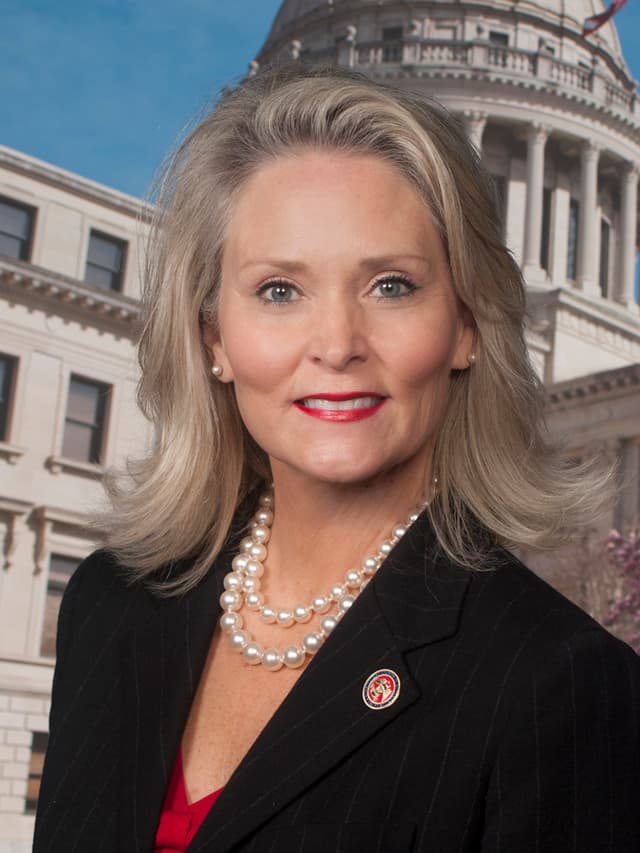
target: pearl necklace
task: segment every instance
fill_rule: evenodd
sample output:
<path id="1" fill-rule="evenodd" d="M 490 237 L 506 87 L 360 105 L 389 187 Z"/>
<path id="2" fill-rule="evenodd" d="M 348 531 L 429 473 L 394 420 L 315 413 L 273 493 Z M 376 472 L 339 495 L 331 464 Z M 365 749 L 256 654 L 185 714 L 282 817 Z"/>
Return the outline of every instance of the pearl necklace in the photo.
<path id="1" fill-rule="evenodd" d="M 219 599 L 223 610 L 220 620 L 221 630 L 228 635 L 231 648 L 242 654 L 244 661 L 251 665 L 262 664 L 268 671 L 278 671 L 283 665 L 293 669 L 301 667 L 305 663 L 307 655 L 313 655 L 353 604 L 357 596 L 373 577 L 396 544 L 419 515 L 426 504 L 412 512 L 405 523 L 394 526 L 390 537 L 380 543 L 376 555 L 365 557 L 360 568 L 347 571 L 343 583 L 334 585 L 327 594 L 317 596 L 308 604 L 300 604 L 291 609 L 273 606 L 266 602 L 263 594 L 260 590 L 273 518 L 273 493 L 267 490 L 259 499 L 259 507 L 252 521 L 249 535 L 240 542 L 240 551 L 232 560 L 231 569 L 224 578 L 224 591 Z M 240 611 L 246 606 L 247 610 L 258 611 L 262 622 L 284 628 L 310 621 L 315 614 L 322 616 L 318 630 L 309 632 L 303 637 L 302 645 L 289 645 L 282 652 L 274 648 L 263 649 L 244 627 L 244 620 Z M 336 607 L 333 613 L 328 612 L 334 603 Z"/>

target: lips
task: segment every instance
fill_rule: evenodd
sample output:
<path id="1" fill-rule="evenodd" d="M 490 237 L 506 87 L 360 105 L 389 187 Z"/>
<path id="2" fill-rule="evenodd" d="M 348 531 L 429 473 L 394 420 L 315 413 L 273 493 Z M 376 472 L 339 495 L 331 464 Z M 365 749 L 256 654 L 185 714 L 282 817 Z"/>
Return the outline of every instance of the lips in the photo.
<path id="1" fill-rule="evenodd" d="M 312 395 L 297 400 L 293 403 L 297 409 L 310 416 L 320 419 L 335 422 L 346 422 L 360 420 L 371 416 L 377 412 L 385 402 L 387 398 L 373 392 L 357 392 L 344 394 L 327 393 Z"/>

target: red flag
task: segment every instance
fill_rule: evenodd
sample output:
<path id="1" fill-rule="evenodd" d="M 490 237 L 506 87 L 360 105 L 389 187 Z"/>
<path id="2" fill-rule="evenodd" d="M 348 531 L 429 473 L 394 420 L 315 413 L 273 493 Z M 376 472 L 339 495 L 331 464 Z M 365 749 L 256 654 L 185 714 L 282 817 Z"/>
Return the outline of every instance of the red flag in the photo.
<path id="1" fill-rule="evenodd" d="M 594 32 L 602 26 L 617 12 L 626 4 L 627 0 L 612 0 L 608 8 L 602 13 L 586 18 L 583 24 L 582 35 L 586 36 Z"/>

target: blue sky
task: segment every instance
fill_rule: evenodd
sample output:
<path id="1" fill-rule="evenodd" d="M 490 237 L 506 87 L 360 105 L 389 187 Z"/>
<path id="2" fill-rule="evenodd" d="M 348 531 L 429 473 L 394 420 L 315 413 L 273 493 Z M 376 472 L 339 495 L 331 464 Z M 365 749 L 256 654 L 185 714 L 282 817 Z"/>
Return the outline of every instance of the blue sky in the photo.
<path id="1" fill-rule="evenodd" d="M 0 127 L 0 142 L 98 181 L 136 195 L 144 194 L 155 168 L 184 128 L 224 84 L 242 75 L 262 44 L 281 0 L 242 0 L 232 3 L 215 0 L 0 0 L 2 123 Z M 640 2 L 630 0 L 616 17 L 625 55 L 635 77 L 640 79 Z"/>

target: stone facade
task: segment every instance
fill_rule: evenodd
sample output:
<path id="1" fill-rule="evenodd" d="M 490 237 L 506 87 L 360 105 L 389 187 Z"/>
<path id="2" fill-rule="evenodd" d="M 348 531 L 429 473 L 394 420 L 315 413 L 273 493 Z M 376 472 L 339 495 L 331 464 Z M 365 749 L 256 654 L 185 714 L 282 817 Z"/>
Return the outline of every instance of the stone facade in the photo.
<path id="1" fill-rule="evenodd" d="M 102 478 L 107 465 L 121 465 L 128 455 L 142 454 L 152 435 L 135 405 L 136 361 L 134 340 L 137 332 L 139 287 L 138 269 L 147 232 L 148 211 L 135 199 L 5 148 L 0 150 L 0 563 L 0 851 L 28 850 L 33 824 L 33 798 L 48 727 L 47 716 L 54 658 L 53 636 L 56 611 L 67 574 L 95 545 L 87 521 L 102 499 Z M 93 401 L 100 423 L 88 423 L 85 410 Z"/>

